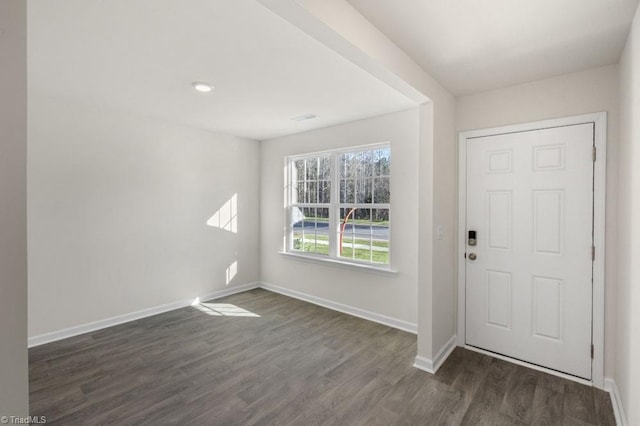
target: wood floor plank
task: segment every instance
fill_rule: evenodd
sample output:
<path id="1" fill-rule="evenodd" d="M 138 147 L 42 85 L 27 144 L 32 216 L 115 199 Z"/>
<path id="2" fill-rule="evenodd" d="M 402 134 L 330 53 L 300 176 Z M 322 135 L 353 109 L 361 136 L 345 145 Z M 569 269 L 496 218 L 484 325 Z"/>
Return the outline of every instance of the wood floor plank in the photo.
<path id="1" fill-rule="evenodd" d="M 589 422 L 584 421 L 568 416 L 564 416 L 560 422 L 561 423 L 554 423 L 564 426 L 600 426 Z"/>
<path id="2" fill-rule="evenodd" d="M 552 375 L 541 371 L 532 370 L 532 374 L 534 374 L 537 378 L 537 385 L 544 387 L 553 391 L 560 394 L 564 394 L 564 386 L 565 380 L 557 376 Z"/>
<path id="3" fill-rule="evenodd" d="M 533 370 L 519 366 L 515 368 L 510 376 L 500 410 L 500 412 L 514 419 L 529 424 L 531 420 L 533 412 L 533 404 L 534 396 L 537 385 L 537 378 Z"/>
<path id="4" fill-rule="evenodd" d="M 400 424 L 400 419 L 398 414 L 378 405 L 374 409 L 363 415 L 358 423 L 355 424 L 358 426 L 384 426 Z"/>
<path id="5" fill-rule="evenodd" d="M 394 413 L 399 416 L 404 413 L 411 400 L 427 379 L 426 373 L 418 370 L 410 371 L 403 376 L 383 399 L 380 404 L 387 410 Z"/>
<path id="6" fill-rule="evenodd" d="M 531 426 L 551 426 L 558 423 L 558 419 L 562 418 L 563 413 L 562 394 L 559 393 L 547 387 L 538 385 L 536 388 L 533 402 L 531 422 Z"/>
<path id="7" fill-rule="evenodd" d="M 46 415 L 50 424 L 73 425 L 86 424 L 151 425 L 174 424 L 230 425 L 438 425 L 483 424 L 498 425 L 540 424 L 614 424 L 611 404 L 607 393 L 457 347 L 436 375 L 412 368 L 416 352 L 416 336 L 408 333 L 260 289 L 256 289 L 205 303 L 202 308 L 188 307 L 30 349 L 30 411 L 32 415 Z M 226 316 L 209 310 L 221 304 L 231 304 L 257 315 L 249 317 Z"/>
<path id="8" fill-rule="evenodd" d="M 452 403 L 452 405 L 443 410 L 437 416 L 443 424 L 460 424 L 466 413 L 481 394 L 486 383 L 492 359 L 489 357 L 476 352 L 464 351 L 458 361 L 458 370 L 450 387 L 458 392 L 459 396 Z"/>
<path id="9" fill-rule="evenodd" d="M 309 426 L 332 425 L 339 425 L 337 418 L 332 414 L 331 410 L 319 404 L 314 404 L 311 408 L 300 413 L 292 419 L 290 423 L 284 423 L 296 426 Z"/>
<path id="10" fill-rule="evenodd" d="M 378 405 L 378 403 L 385 395 L 389 393 L 392 387 L 388 382 L 379 378 L 375 378 L 350 398 L 346 399 L 339 405 L 338 409 L 334 414 L 338 420 L 338 424 L 351 425 L 359 423 L 367 412 Z"/>
<path id="11" fill-rule="evenodd" d="M 458 406 L 462 397 L 461 393 L 437 381 L 431 379 L 427 379 L 424 384 L 418 391 L 405 410 L 400 417 L 400 424 L 405 425 L 414 425 L 421 424 L 428 421 L 436 424 L 435 421 L 442 413 L 451 412 L 450 407 Z M 442 420 L 446 423 L 439 424 L 450 424 L 450 416 L 446 415 Z"/>
<path id="12" fill-rule="evenodd" d="M 594 389 L 578 383 L 567 381 L 565 384 L 565 389 L 563 401 L 563 412 L 564 416 L 590 423 L 596 419 L 595 402 L 594 394 L 593 393 Z"/>
<path id="13" fill-rule="evenodd" d="M 304 413 L 313 413 L 313 408 L 317 406 L 317 400 L 325 393 L 336 386 L 335 382 L 325 377 L 308 376 L 302 379 L 292 379 L 291 388 L 296 391 L 287 398 L 278 412 L 271 420 L 276 425 L 282 425 L 291 422 L 303 413 L 299 420 L 304 421 Z M 314 386 L 308 386 L 309 382 L 314 383 Z"/>
<path id="14" fill-rule="evenodd" d="M 448 385 L 452 385 L 455 380 L 462 370 L 462 365 L 464 362 L 465 355 L 468 351 L 459 347 L 456 347 L 447 360 L 438 371 L 436 375 L 434 375 L 434 379 Z"/>
<path id="15" fill-rule="evenodd" d="M 518 424 L 519 420 L 514 419 L 500 412 L 507 389 L 506 385 L 517 369 L 516 365 L 495 359 L 490 364 L 487 369 L 487 373 L 485 379 L 479 392 L 468 405 L 467 411 L 462 411 L 463 417 L 459 420 L 459 424 L 489 424 L 493 423 L 500 424 L 504 423 L 508 418 L 512 424 Z M 457 410 L 450 415 L 455 418 L 460 415 L 461 410 Z"/>
<path id="16" fill-rule="evenodd" d="M 596 416 L 595 424 L 606 426 L 615 426 L 616 422 L 615 417 L 613 413 L 613 408 L 611 398 L 609 393 L 602 390 L 594 389 L 592 391 L 594 395 Z"/>

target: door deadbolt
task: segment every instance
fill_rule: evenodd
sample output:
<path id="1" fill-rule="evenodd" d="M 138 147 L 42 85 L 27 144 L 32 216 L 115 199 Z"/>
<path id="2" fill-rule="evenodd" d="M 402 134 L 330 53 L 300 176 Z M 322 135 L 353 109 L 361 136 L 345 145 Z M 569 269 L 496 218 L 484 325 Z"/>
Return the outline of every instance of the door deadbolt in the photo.
<path id="1" fill-rule="evenodd" d="M 470 253 L 468 256 L 469 259 L 473 261 L 474 260 L 476 260 L 477 256 L 475 253 Z"/>
<path id="2" fill-rule="evenodd" d="M 474 230 L 469 230 L 468 233 L 468 245 L 471 246 L 476 246 L 477 242 L 476 235 L 476 231 Z"/>

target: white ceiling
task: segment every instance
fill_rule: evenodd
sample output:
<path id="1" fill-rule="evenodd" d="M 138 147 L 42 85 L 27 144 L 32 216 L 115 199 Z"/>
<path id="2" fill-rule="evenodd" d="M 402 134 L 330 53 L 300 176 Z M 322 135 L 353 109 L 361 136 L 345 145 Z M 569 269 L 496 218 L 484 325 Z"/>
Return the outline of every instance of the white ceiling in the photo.
<path id="1" fill-rule="evenodd" d="M 63 98 L 151 116 L 170 121 L 259 140 L 410 108 L 414 105 L 409 99 L 351 63 L 268 10 L 254 0 L 135 0 L 30 0 L 28 10 L 28 73 L 30 93 Z M 191 86 L 193 80 L 211 81 L 217 89 L 209 94 L 196 93 Z M 295 123 L 291 118 L 309 113 L 315 113 L 319 118 Z"/>
<path id="2" fill-rule="evenodd" d="M 364 16 L 384 33 L 444 86 L 456 95 L 469 94 L 618 62 L 639 0 L 403 0 L 399 1 L 379 0 L 347 0 Z"/>

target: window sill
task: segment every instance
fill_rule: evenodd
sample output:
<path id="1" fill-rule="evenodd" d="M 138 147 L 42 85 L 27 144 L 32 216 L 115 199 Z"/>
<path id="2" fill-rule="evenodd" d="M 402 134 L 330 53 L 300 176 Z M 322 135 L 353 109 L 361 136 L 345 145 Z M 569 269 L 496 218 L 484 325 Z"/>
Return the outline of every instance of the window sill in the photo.
<path id="1" fill-rule="evenodd" d="M 330 258 L 323 258 L 315 256 L 280 251 L 279 254 L 289 258 L 301 261 L 326 265 L 335 267 L 379 274 L 390 275 L 394 276 L 398 275 L 398 271 L 385 266 L 376 266 L 356 263 Z"/>

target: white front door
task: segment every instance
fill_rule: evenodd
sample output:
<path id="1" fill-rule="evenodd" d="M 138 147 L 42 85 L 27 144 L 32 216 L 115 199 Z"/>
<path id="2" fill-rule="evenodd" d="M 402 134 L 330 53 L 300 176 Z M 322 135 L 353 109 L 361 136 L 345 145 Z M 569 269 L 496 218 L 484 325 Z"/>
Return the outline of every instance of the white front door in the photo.
<path id="1" fill-rule="evenodd" d="M 594 123 L 588 123 L 467 139 L 466 208 L 466 231 L 476 231 L 476 245 L 466 245 L 466 344 L 586 379 L 591 379 L 593 202 L 593 163 Z"/>

